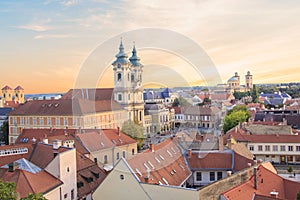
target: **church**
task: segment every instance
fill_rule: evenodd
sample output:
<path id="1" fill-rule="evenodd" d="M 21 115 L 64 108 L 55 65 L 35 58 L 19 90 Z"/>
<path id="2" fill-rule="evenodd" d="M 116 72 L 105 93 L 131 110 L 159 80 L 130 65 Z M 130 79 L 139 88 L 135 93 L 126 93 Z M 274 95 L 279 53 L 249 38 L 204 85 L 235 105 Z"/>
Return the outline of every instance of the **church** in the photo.
<path id="1" fill-rule="evenodd" d="M 235 75 L 228 79 L 227 84 L 227 90 L 229 90 L 232 94 L 234 91 L 239 92 L 245 92 L 250 91 L 253 87 L 253 77 L 250 72 L 249 70 L 245 76 L 245 85 L 241 85 L 240 77 L 236 71 L 235 74 Z"/>

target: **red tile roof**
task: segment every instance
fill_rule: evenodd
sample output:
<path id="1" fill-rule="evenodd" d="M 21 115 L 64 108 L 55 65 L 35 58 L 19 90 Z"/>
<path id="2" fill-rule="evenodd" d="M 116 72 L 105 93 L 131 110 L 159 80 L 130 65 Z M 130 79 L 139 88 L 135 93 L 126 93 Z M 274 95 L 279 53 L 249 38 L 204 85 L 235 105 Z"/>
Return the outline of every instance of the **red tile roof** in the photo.
<path id="1" fill-rule="evenodd" d="M 247 158 L 236 153 L 232 151 L 217 151 L 219 152 L 194 153 L 189 157 L 187 159 L 191 169 L 198 170 L 196 169 L 206 170 L 211 169 L 218 170 L 223 169 L 221 170 L 226 170 L 239 171 L 248 167 L 248 163 L 249 163 L 253 164 L 253 160 Z"/>
<path id="2" fill-rule="evenodd" d="M 48 139 L 48 143 L 51 144 L 53 140 L 59 139 L 60 140 L 64 141 L 69 140 L 73 140 L 77 151 L 81 153 L 82 154 L 88 154 L 89 152 L 85 148 L 79 141 L 76 136 L 78 130 L 76 129 L 23 129 L 21 134 L 20 134 L 16 140 L 16 144 L 23 144 L 24 139 L 29 139 L 24 141 L 29 144 L 32 144 L 32 138 L 35 138 L 37 142 L 43 142 L 43 139 L 46 138 Z"/>
<path id="3" fill-rule="evenodd" d="M 18 103 L 20 102 L 14 101 L 5 101 L 4 106 L 3 104 L 4 107 L 15 108 L 19 107 L 21 104 Z"/>
<path id="4" fill-rule="evenodd" d="M 7 85 L 3 87 L 2 90 L 11 90 L 13 89 L 9 86 Z"/>
<path id="5" fill-rule="evenodd" d="M 291 135 L 285 134 L 270 134 L 266 135 L 258 134 L 251 134 L 251 135 L 247 133 L 242 129 L 237 128 L 237 130 L 236 132 L 236 128 L 234 128 L 229 131 L 228 131 L 224 137 L 225 141 L 225 145 L 226 143 L 226 139 L 230 138 L 231 137 L 237 141 L 244 142 L 249 141 L 247 142 L 258 143 L 300 143 L 300 135 L 295 135 L 289 134 Z"/>
<path id="6" fill-rule="evenodd" d="M 81 185 L 78 188 L 78 197 L 80 198 L 96 190 L 96 189 L 102 182 L 106 177 L 107 173 L 103 170 L 98 167 L 96 163 L 93 162 L 88 158 L 82 155 L 77 152 L 76 155 L 77 176 L 77 186 Z M 90 178 L 94 181 L 88 181 L 87 178 Z"/>
<path id="7" fill-rule="evenodd" d="M 32 153 L 29 159 L 29 161 L 43 169 L 48 166 L 48 165 L 54 158 L 54 152 L 60 153 L 63 152 L 70 150 L 70 148 L 60 147 L 56 150 L 54 150 L 52 145 L 48 144 L 37 143 L 34 148 Z"/>
<path id="8" fill-rule="evenodd" d="M 6 150 L 10 152 L 13 152 L 17 150 L 18 149 L 22 148 L 26 148 L 28 150 L 27 153 L 16 154 L 16 153 L 7 154 L 4 156 L 0 156 L 0 166 L 2 166 L 12 162 L 20 159 L 23 158 L 29 159 L 31 153 L 33 149 L 33 145 L 29 144 L 16 144 L 14 145 L 10 145 L 0 146 L 0 151 Z"/>
<path id="9" fill-rule="evenodd" d="M 129 165 L 136 174 L 136 175 L 140 180 L 142 182 L 147 182 L 153 184 L 160 184 L 176 186 L 180 186 L 191 174 L 179 147 L 176 144 L 174 140 L 169 139 L 165 141 L 154 146 L 154 153 L 150 149 L 136 155 L 128 160 Z M 150 171 L 150 176 L 148 180 L 146 180 L 147 172 L 147 167 Z"/>
<path id="10" fill-rule="evenodd" d="M 216 107 L 198 106 L 189 106 L 187 107 L 182 107 L 181 109 L 181 113 L 183 114 L 200 115 L 212 115 L 216 114 L 221 111 Z"/>
<path id="11" fill-rule="evenodd" d="M 35 174 L 33 173 L 27 172 L 26 170 L 16 169 L 12 172 L 8 172 L 8 169 L 0 168 L 0 175 L 1 179 L 5 182 L 15 182 L 16 184 L 16 192 L 20 194 L 20 198 L 24 198 L 28 196 L 29 193 L 37 194 L 38 193 L 43 193 L 48 192 L 57 187 L 63 184 L 60 180 L 56 178 L 47 172 L 43 170 Z"/>
<path id="12" fill-rule="evenodd" d="M 121 131 L 120 130 L 118 135 L 118 129 L 102 129 L 100 130 L 95 130 L 76 135 L 84 146 L 89 152 L 92 152 L 97 151 L 103 149 L 111 148 L 114 146 L 122 146 L 124 145 L 138 143 L 133 139 L 126 135 Z"/>
<path id="13" fill-rule="evenodd" d="M 258 167 L 257 174 L 258 179 L 257 184 L 257 189 L 254 188 L 254 175 L 246 182 L 223 193 L 222 194 L 225 198 L 229 200 L 252 199 L 254 193 L 259 195 L 270 196 L 270 192 L 274 191 L 278 192 L 278 199 L 296 199 L 300 187 L 300 183 L 291 181 L 283 178 L 278 175 L 265 167 L 263 164 Z"/>
<path id="14" fill-rule="evenodd" d="M 113 99 L 113 88 L 84 88 L 80 89 L 71 89 L 64 95 L 63 95 L 62 99 L 88 99 L 94 101 L 105 100 L 109 100 L 109 101 Z"/>
<path id="15" fill-rule="evenodd" d="M 25 115 L 25 116 L 29 115 L 37 116 L 35 115 L 44 116 L 68 116 L 73 115 L 80 116 L 97 112 L 102 112 L 118 110 L 122 110 L 122 108 L 116 101 L 106 100 L 92 101 L 84 99 L 59 99 L 57 100 L 38 100 L 28 101 L 24 104 L 21 105 L 16 109 L 9 113 L 10 116 L 17 115 Z"/>
<path id="16" fill-rule="evenodd" d="M 18 86 L 13 90 L 24 90 L 24 87 L 23 89 L 20 85 Z"/>

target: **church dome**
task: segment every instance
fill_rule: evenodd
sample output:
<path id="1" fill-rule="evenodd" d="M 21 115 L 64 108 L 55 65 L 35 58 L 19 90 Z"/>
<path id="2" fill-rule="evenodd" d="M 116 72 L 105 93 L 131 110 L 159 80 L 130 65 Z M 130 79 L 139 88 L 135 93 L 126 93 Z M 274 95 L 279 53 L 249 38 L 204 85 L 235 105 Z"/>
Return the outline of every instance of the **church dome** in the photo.
<path id="1" fill-rule="evenodd" d="M 234 76 L 232 77 L 229 79 L 228 78 L 228 82 L 235 82 L 239 81 L 238 77 Z"/>

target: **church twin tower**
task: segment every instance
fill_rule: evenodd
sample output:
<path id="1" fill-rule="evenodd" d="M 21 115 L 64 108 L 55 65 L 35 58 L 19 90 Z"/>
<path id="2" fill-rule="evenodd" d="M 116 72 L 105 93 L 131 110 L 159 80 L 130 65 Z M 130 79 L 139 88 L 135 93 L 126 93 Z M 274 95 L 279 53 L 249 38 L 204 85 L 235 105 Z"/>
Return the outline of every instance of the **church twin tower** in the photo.
<path id="1" fill-rule="evenodd" d="M 144 108 L 143 91 L 142 78 L 143 66 L 140 62 L 140 58 L 137 56 L 137 52 L 134 44 L 132 54 L 132 55 L 129 59 L 127 54 L 125 53 L 122 41 L 122 39 L 119 48 L 119 52 L 116 56 L 116 60 L 112 63 L 114 72 L 114 100 L 120 103 L 121 106 L 127 111 L 128 115 L 128 119 L 133 121 L 138 124 L 143 125 L 144 121 Z"/>

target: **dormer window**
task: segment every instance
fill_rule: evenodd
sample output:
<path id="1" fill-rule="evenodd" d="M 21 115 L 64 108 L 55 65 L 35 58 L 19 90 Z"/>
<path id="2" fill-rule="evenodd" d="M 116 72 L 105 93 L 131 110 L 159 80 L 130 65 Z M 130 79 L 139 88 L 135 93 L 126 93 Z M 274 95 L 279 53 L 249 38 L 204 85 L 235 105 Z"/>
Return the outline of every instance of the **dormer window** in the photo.
<path id="1" fill-rule="evenodd" d="M 119 62 L 117 65 L 118 68 L 121 68 L 121 64 Z"/>

